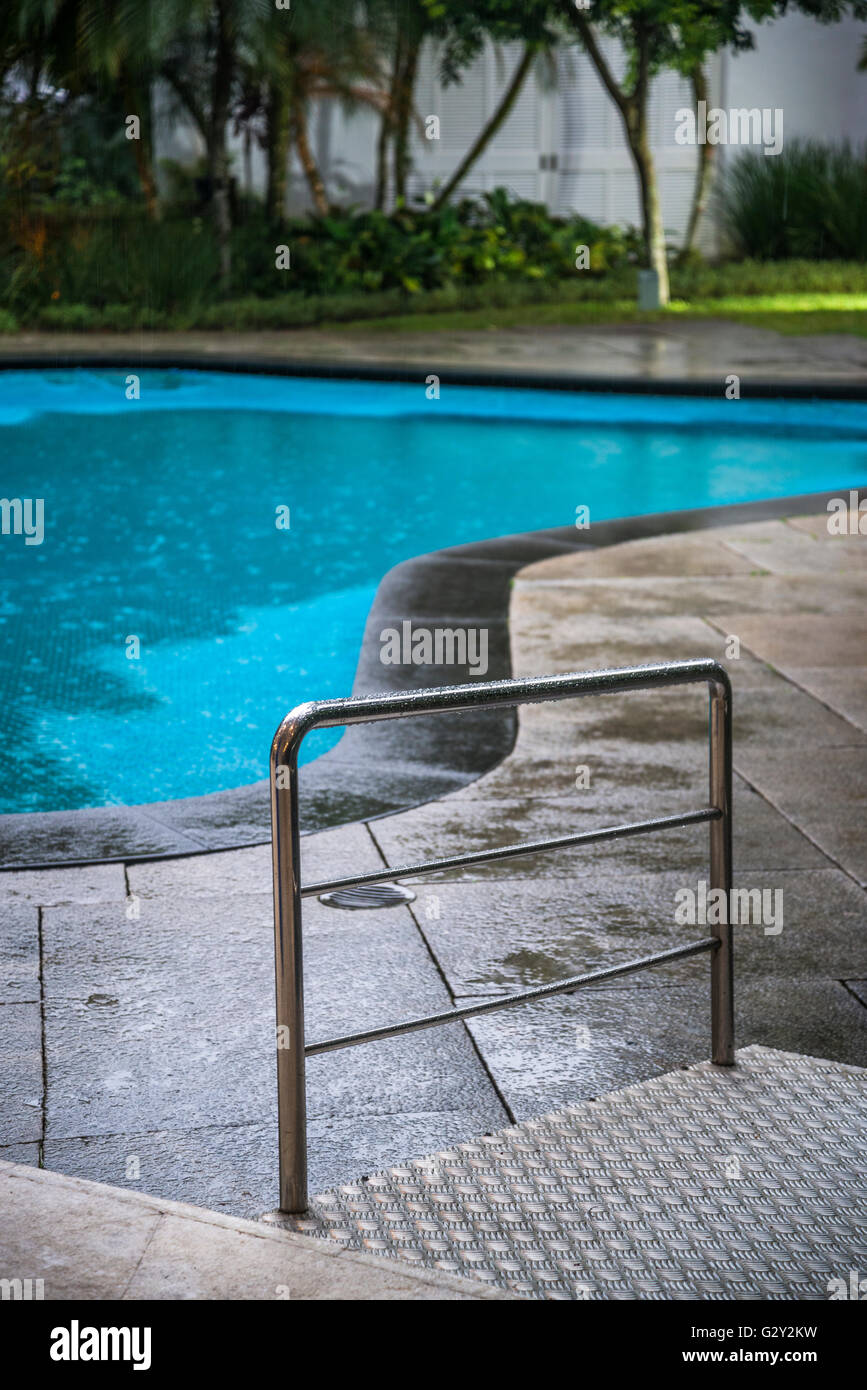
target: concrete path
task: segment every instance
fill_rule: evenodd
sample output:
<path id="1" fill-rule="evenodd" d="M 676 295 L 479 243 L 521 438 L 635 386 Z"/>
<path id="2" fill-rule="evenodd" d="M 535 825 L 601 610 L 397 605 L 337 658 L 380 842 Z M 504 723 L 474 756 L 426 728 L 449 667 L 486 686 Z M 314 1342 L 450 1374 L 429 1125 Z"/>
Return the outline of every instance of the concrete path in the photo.
<path id="1" fill-rule="evenodd" d="M 503 328 L 480 330 L 401 332 L 386 320 L 379 329 L 355 327 L 246 332 L 59 333 L 27 332 L 0 338 L 0 359 L 46 355 L 69 358 L 90 354 L 126 355 L 133 361 L 160 355 L 197 356 L 216 361 L 267 359 L 274 361 L 394 366 L 424 371 L 440 365 L 506 371 L 514 369 L 524 374 L 589 376 L 644 381 L 723 379 L 734 372 L 746 383 L 770 379 L 779 383 L 837 381 L 863 385 L 867 377 L 867 339 L 845 334 L 787 335 L 726 320 L 677 320 L 674 316 L 663 323 Z"/>
<path id="2" fill-rule="evenodd" d="M 514 585 L 511 624 L 515 675 L 709 655 L 726 660 L 735 689 L 735 866 L 737 883 L 783 893 L 783 927 L 738 928 L 736 987 L 738 1041 L 867 1065 L 867 859 L 863 832 L 867 761 L 866 687 L 867 539 L 830 537 L 822 517 L 666 537 L 550 560 L 523 571 Z M 0 1157 L 252 1218 L 276 1205 L 272 941 L 269 849 L 264 846 L 159 863 L 0 875 L 5 967 L 0 1028 L 5 1084 L 0 1111 Z M 418 882 L 411 908 L 345 914 L 310 900 L 305 908 L 308 1036 L 312 1039 L 515 989 L 679 944 L 685 929 L 674 921 L 675 893 L 707 877 L 706 834 L 697 828 Z M 312 1192 L 706 1058 L 709 1045 L 707 961 L 696 959 L 507 1013 L 312 1059 L 308 1076 Z M 322 833 L 304 841 L 304 878 L 309 879 L 701 805 L 706 795 L 705 707 L 699 690 L 526 709 L 514 752 L 491 773 L 458 793 L 399 815 Z"/>
<path id="3" fill-rule="evenodd" d="M 23 1281 L 20 1294 L 13 1283 L 11 1296 L 64 1300 L 456 1300 L 503 1298 L 509 1296 L 480 1284 L 425 1269 L 416 1270 L 321 1241 L 178 1203 L 169 1202 L 50 1172 L 0 1161 L 0 1280 Z"/>

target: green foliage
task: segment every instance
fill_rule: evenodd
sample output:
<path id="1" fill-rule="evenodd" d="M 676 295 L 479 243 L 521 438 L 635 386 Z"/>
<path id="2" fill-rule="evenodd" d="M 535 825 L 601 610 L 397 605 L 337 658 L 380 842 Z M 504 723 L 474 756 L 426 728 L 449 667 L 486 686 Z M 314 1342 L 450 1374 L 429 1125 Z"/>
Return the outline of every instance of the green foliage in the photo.
<path id="1" fill-rule="evenodd" d="M 859 149 L 846 142 L 835 146 L 793 139 L 777 156 L 771 157 L 746 151 L 734 162 L 720 190 L 721 203 L 726 228 L 738 253 L 760 260 L 794 258 L 867 260 L 867 144 Z"/>
<path id="2" fill-rule="evenodd" d="M 354 316 L 362 316 L 364 294 L 388 294 L 404 305 L 412 297 L 435 291 L 450 292 L 483 285 L 537 285 L 575 276 L 576 246 L 590 247 L 590 269 L 579 272 L 587 280 L 628 263 L 635 255 L 634 241 L 618 229 L 606 229 L 578 217 L 553 218 L 542 205 L 513 200 L 500 188 L 480 201 L 467 200 L 436 210 L 403 208 L 390 215 L 374 211 L 270 224 L 261 208 L 251 210 L 233 233 L 233 278 L 228 297 L 260 306 L 274 301 L 274 309 L 256 307 L 259 323 L 270 315 L 282 323 L 287 298 L 295 305 L 293 322 L 315 321 L 314 311 L 301 308 L 304 299 L 351 297 Z M 115 327 L 123 322 L 142 326 L 141 314 L 188 314 L 215 327 L 223 318 L 217 294 L 218 259 L 211 223 L 195 217 L 171 217 L 153 225 L 136 206 L 94 211 L 62 208 L 55 203 L 50 211 L 8 220 L 5 236 L 0 236 L 0 301 L 21 317 L 59 325 L 69 305 L 69 326 L 76 326 L 76 310 L 86 305 L 103 317 L 110 307 Z M 291 270 L 276 269 L 276 246 L 290 246 Z"/>
<path id="3" fill-rule="evenodd" d="M 140 309 L 173 311 L 196 304 L 213 295 L 217 269 L 216 250 L 211 229 L 198 221 L 149 223 L 140 209 L 125 207 L 116 213 L 64 213 L 55 206 L 49 214 L 35 214 L 10 221 L 0 244 L 0 301 L 25 319 L 49 309 L 63 312 L 67 304 L 101 311 L 108 305 L 133 305 Z"/>
<path id="4" fill-rule="evenodd" d="M 696 264 L 672 269 L 672 293 L 687 301 L 718 299 L 731 296 L 754 297 L 797 294 L 848 295 L 867 292 L 867 263 L 789 259 L 773 262 L 747 259 L 714 266 Z"/>
<path id="5" fill-rule="evenodd" d="M 121 114 L 110 100 L 101 105 L 56 94 L 43 94 L 20 103 L 0 95 L 0 200 L 13 196 L 25 201 L 30 211 L 49 210 L 55 205 L 80 208 L 115 205 L 136 195 L 138 184 L 129 142 L 125 139 Z"/>
<path id="6" fill-rule="evenodd" d="M 287 289 L 313 294 L 398 290 L 410 295 L 451 285 L 468 285 L 491 281 L 549 280 L 573 273 L 577 244 L 595 246 L 598 269 L 625 263 L 631 249 L 624 234 L 615 229 L 605 229 L 579 217 L 554 218 L 543 205 L 514 200 L 501 188 L 478 200 L 467 199 L 440 209 L 402 208 L 389 215 L 376 211 L 334 214 L 314 221 L 290 222 L 280 230 L 277 240 L 291 246 L 292 270 L 283 274 Z M 236 248 L 241 284 L 259 294 L 274 294 L 274 238 L 263 231 L 253 239 L 247 233 Z"/>
<path id="7" fill-rule="evenodd" d="M 573 272 L 570 277 L 543 281 L 489 280 L 408 294 L 402 289 L 319 295 L 289 291 L 266 299 L 250 295 L 221 300 L 207 299 L 172 310 L 128 303 L 108 303 L 101 307 L 79 302 L 53 302 L 25 315 L 28 322 L 53 331 L 215 330 L 256 331 L 303 328 L 327 323 L 370 324 L 372 328 L 432 330 L 440 327 L 466 329 L 525 324 L 632 322 L 641 317 L 635 307 L 637 286 L 635 267 L 625 266 L 599 277 Z M 750 261 L 672 269 L 673 316 L 721 317 L 766 324 L 785 332 L 844 331 L 867 333 L 867 264 L 788 261 L 774 263 Z M 16 331 L 18 319 L 0 308 L 0 333 Z"/>

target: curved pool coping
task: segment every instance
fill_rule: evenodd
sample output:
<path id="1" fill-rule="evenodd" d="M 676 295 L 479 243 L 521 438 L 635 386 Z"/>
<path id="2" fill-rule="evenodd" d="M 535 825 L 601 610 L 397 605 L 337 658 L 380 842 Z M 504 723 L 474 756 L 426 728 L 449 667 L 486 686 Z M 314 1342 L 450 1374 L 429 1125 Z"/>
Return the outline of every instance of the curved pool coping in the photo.
<path id="1" fill-rule="evenodd" d="M 508 618 L 510 584 L 517 570 L 549 556 L 659 535 L 819 511 L 844 489 L 826 492 L 593 523 L 586 533 L 568 527 L 517 534 L 434 551 L 399 563 L 381 579 L 365 627 L 352 695 L 459 683 L 472 677 L 467 668 L 385 666 L 380 660 L 379 632 L 407 620 L 429 627 L 486 627 L 489 632 L 488 680 L 511 675 Z M 453 715 L 441 714 L 347 729 L 337 746 L 300 770 L 302 833 L 395 813 L 454 791 L 489 771 L 513 749 L 517 727 L 516 712 L 493 710 Z M 134 805 L 52 812 L 13 813 L 0 816 L 0 871 L 164 859 L 258 845 L 270 839 L 269 787 L 266 781 L 201 796 Z M 651 394 L 719 395 L 719 382 L 625 382 L 563 376 L 447 370 L 449 379 L 467 384 Z M 149 366 L 380 380 L 421 380 L 419 369 L 347 369 L 330 364 L 206 361 L 180 356 L 147 358 Z M 866 399 L 867 389 L 841 383 L 836 391 L 784 383 L 753 384 L 750 395 Z M 4 358 L 0 370 L 67 366 L 120 367 L 130 359 L 84 354 L 65 358 Z"/>

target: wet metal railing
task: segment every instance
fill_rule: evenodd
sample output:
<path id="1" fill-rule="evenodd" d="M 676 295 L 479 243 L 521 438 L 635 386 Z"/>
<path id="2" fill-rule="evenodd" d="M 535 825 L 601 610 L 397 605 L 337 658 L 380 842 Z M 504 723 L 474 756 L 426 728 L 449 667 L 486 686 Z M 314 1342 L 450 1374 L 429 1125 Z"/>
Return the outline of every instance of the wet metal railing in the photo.
<path id="1" fill-rule="evenodd" d="M 306 1057 L 472 1017 L 578 989 L 583 986 L 707 951 L 711 953 L 711 1019 L 713 1063 L 730 1066 L 734 1060 L 732 944 L 728 911 L 704 939 L 630 962 L 497 999 L 305 1045 L 303 995 L 302 898 L 333 890 L 568 847 L 590 844 L 706 822 L 710 829 L 710 888 L 722 889 L 730 903 L 732 852 L 731 689 L 728 676 L 721 664 L 709 659 L 526 679 L 516 679 L 385 695 L 305 703 L 292 710 L 278 727 L 271 749 L 272 844 L 274 884 L 280 1211 L 297 1214 L 307 1209 Z M 298 800 L 298 751 L 305 736 L 314 730 L 417 715 L 496 708 L 705 682 L 709 690 L 709 805 L 690 812 L 397 867 L 308 885 L 301 884 Z"/>

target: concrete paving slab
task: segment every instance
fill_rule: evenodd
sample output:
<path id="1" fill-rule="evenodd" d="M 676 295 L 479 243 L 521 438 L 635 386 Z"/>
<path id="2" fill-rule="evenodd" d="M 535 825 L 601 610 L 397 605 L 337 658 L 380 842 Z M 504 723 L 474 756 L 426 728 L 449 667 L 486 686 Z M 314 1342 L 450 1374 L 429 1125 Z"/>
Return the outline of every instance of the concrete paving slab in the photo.
<path id="1" fill-rule="evenodd" d="M 8 904 L 29 903 L 35 906 L 51 906 L 67 903 L 87 904 L 97 902 L 122 900 L 126 895 L 123 864 L 98 864 L 80 868 L 11 871 L 0 873 L 0 906 L 5 914 Z"/>
<path id="2" fill-rule="evenodd" d="M 276 1112 L 272 1111 L 264 1122 L 205 1127 L 46 1140 L 43 1159 L 49 1168 L 165 1199 L 194 1201 L 198 1205 L 252 1219 L 276 1207 L 279 1200 Z M 462 1110 L 420 1111 L 311 1115 L 308 1128 L 310 1188 L 315 1191 L 350 1181 L 361 1175 L 497 1128 L 508 1121 L 508 1113 L 499 1102 Z M 318 1097 L 317 1077 L 310 1079 L 314 1112 Z M 36 1155 L 19 1160 L 37 1163 Z"/>
<path id="3" fill-rule="evenodd" d="M 827 613 L 821 614 L 785 613 L 775 615 L 731 614 L 728 618 L 729 629 L 740 637 L 742 643 L 764 661 L 783 672 L 794 666 L 829 667 L 836 669 L 852 666 L 863 668 L 867 641 L 867 615 Z"/>
<path id="4" fill-rule="evenodd" d="M 644 978 L 585 988 L 574 996 L 557 998 L 470 1020 L 470 1027 L 497 1084 L 517 1120 L 530 1119 L 549 1108 L 602 1097 L 613 1090 L 710 1057 L 710 1008 L 708 980 L 695 977 L 676 984 L 671 977 L 661 986 L 649 971 Z M 738 1051 L 754 1044 L 790 1049 L 796 1042 L 806 1053 L 864 1067 L 867 1063 L 867 1012 L 837 980 L 741 977 L 736 980 L 736 1043 Z"/>
<path id="5" fill-rule="evenodd" d="M 236 1124 L 272 1115 L 274 1103 L 274 973 L 270 898 L 266 894 L 239 898 L 141 899 L 141 918 L 132 923 L 112 908 L 93 910 L 86 938 L 72 932 L 72 908 L 46 912 L 46 1031 L 48 1087 L 47 1132 L 50 1138 Z M 449 1006 L 449 997 L 408 912 L 403 908 L 364 913 L 364 921 L 313 902 L 308 905 L 305 994 L 308 1037 L 312 1039 Z M 482 1067 L 462 1027 L 441 1030 L 433 1041 L 414 1035 L 310 1061 L 311 1115 L 450 1111 L 477 1107 L 480 1118 L 496 1101 Z"/>
<path id="6" fill-rule="evenodd" d="M 608 621 L 617 622 L 618 618 L 695 617 L 697 610 L 716 632 L 730 613 L 802 612 L 817 615 L 829 611 L 860 616 L 867 596 L 867 580 L 849 574 L 843 587 L 837 576 L 775 575 L 766 570 L 754 569 L 748 575 L 712 578 L 667 576 L 639 584 L 634 578 L 583 578 L 579 580 L 523 577 L 531 572 L 525 569 L 513 588 L 542 593 L 553 589 L 556 603 L 559 597 L 576 627 L 587 614 L 605 614 Z"/>
<path id="7" fill-rule="evenodd" d="M 271 850 L 269 842 L 260 845 L 159 861 L 132 863 L 127 866 L 126 871 L 130 894 L 143 898 L 161 898 L 167 895 L 181 894 L 184 898 L 257 894 L 271 892 Z"/>
<path id="8" fill-rule="evenodd" d="M 572 583 L 586 581 L 597 582 L 605 577 L 620 578 L 722 576 L 750 574 L 754 567 L 752 561 L 730 550 L 710 533 L 691 534 L 687 533 L 632 541 L 600 549 L 584 557 L 556 557 L 546 562 L 545 577 L 547 581 L 565 579 Z M 520 583 L 532 582 L 533 575 L 531 566 L 523 572 Z M 592 540 L 592 526 L 589 533 Z"/>
<path id="9" fill-rule="evenodd" d="M 31 1002 L 38 1002 L 40 998 L 39 916 L 36 907 L 14 901 L 0 908 L 0 1004 Z"/>
<path id="10" fill-rule="evenodd" d="M 698 880 L 682 872 L 623 875 L 608 872 L 583 879 L 540 879 L 442 885 L 435 890 L 438 917 L 421 922 L 454 995 L 494 995 L 542 985 L 697 940 L 710 933 L 701 925 L 680 925 L 676 920 L 679 892 L 686 888 L 698 893 Z M 830 870 L 736 875 L 735 887 L 754 891 L 746 921 L 734 927 L 736 959 L 740 978 L 828 976 L 834 978 L 867 974 L 867 904 L 861 891 L 841 871 Z M 707 958 L 698 957 L 655 968 L 651 979 L 660 984 L 694 976 L 707 978 Z M 767 908 L 767 920 L 759 920 L 760 910 Z"/>
<path id="11" fill-rule="evenodd" d="M 735 717 L 737 756 L 743 765 L 753 750 L 770 746 L 795 753 L 805 746 L 817 748 L 843 748 L 865 744 L 867 731 L 867 717 L 862 727 L 852 721 L 842 701 L 835 698 L 821 704 L 817 695 L 793 668 L 787 668 L 784 680 L 778 680 L 774 689 L 739 692 Z"/>
<path id="12" fill-rule="evenodd" d="M 672 814 L 682 808 L 705 805 L 707 743 L 699 738 L 671 739 L 671 721 L 664 737 L 654 741 L 635 717 L 620 724 L 620 738 L 608 738 L 585 731 L 585 711 L 579 710 L 575 724 L 568 725 L 572 737 L 561 740 L 559 726 L 553 739 L 549 737 L 544 757 L 526 741 L 519 741 L 515 756 L 506 761 L 487 778 L 460 794 L 461 801 L 480 803 L 503 798 L 524 800 L 536 795 L 572 803 L 578 815 L 600 812 L 610 817 L 640 806 L 669 806 Z"/>
<path id="13" fill-rule="evenodd" d="M 330 1244 L 184 1204 L 157 1200 L 75 1178 L 1 1163 L 0 1178 L 4 1214 L 0 1228 L 0 1267 L 4 1276 L 42 1278 L 46 1300 L 261 1299 L 453 1300 L 504 1297 L 484 1286 L 431 1271 L 417 1271 Z"/>
<path id="14" fill-rule="evenodd" d="M 862 339 L 848 334 L 794 335 L 718 319 L 672 320 L 656 323 L 497 327 L 497 331 L 440 329 L 406 331 L 392 321 L 386 328 L 360 325 L 301 329 L 210 333 L 206 331 L 129 333 L 62 333 L 29 330 L 0 338 L 0 354 L 9 357 L 45 355 L 73 360 L 97 353 L 145 360 L 148 356 L 196 357 L 219 361 L 314 362 L 355 365 L 388 363 L 404 369 L 407 364 L 484 367 L 573 376 L 579 385 L 581 376 L 644 380 L 718 379 L 722 396 L 726 376 L 732 372 L 752 381 L 802 382 L 810 386 L 821 380 L 862 382 L 867 374 L 867 350 Z"/>
<path id="15" fill-rule="evenodd" d="M 819 702 L 835 711 L 855 728 L 861 731 L 867 731 L 867 666 L 852 663 L 838 668 L 791 665 L 786 667 L 785 676 L 814 697 L 814 705 Z"/>
<path id="16" fill-rule="evenodd" d="M 725 531 L 721 537 L 726 547 L 749 560 L 755 565 L 781 575 L 808 573 L 844 580 L 852 572 L 863 575 L 867 566 L 867 548 L 857 543 L 861 538 L 829 536 L 821 541 L 780 521 L 757 524 L 748 528 L 739 528 Z"/>
<path id="17" fill-rule="evenodd" d="M 0 1074 L 4 1078 L 0 1096 L 0 1144 L 38 1142 L 42 1135 L 43 1078 L 42 1061 L 42 1035 L 39 1003 L 5 1003 L 0 1006 Z"/>
<path id="18" fill-rule="evenodd" d="M 535 795 L 511 799 L 463 795 L 433 803 L 371 825 L 388 863 L 397 866 L 539 838 L 546 838 L 697 808 L 704 804 L 703 781 L 693 784 L 693 791 L 644 796 L 632 789 L 618 788 L 609 804 L 583 809 L 579 791 L 556 798 Z M 583 882 L 598 872 L 654 872 L 677 867 L 699 874 L 708 866 L 708 832 L 702 825 L 662 831 L 623 840 L 525 856 L 499 865 L 479 864 L 449 871 L 447 875 L 423 874 L 419 880 L 432 886 L 449 881 L 496 881 L 502 878 L 574 878 Z M 742 870 L 779 870 L 827 866 L 823 852 L 738 777 L 735 782 L 734 863 Z M 406 885 L 416 887 L 416 879 L 409 878 Z"/>
<path id="19" fill-rule="evenodd" d="M 37 1141 L 27 1143 L 0 1145 L 0 1162 L 5 1162 L 38 1166 L 40 1145 Z"/>
<path id="20" fill-rule="evenodd" d="M 705 692 L 698 689 L 663 700 L 617 697 L 526 708 L 520 715 L 518 736 L 513 754 L 483 779 L 470 785 L 461 795 L 484 796 L 487 787 L 518 771 L 525 786 L 536 764 L 548 769 L 580 762 L 602 769 L 596 748 L 610 740 L 641 740 L 643 757 L 654 755 L 657 746 L 672 743 L 699 750 L 705 746 L 707 709 Z M 844 747 L 865 743 L 864 730 L 840 712 L 818 703 L 814 695 L 792 683 L 797 673 L 787 670 L 785 681 L 776 676 L 759 687 L 742 688 L 736 667 L 731 675 L 735 685 L 734 725 L 736 750 L 741 754 L 753 745 L 800 748 L 807 742 L 813 746 Z M 855 699 L 858 676 L 853 672 L 850 688 Z"/>
<path id="21" fill-rule="evenodd" d="M 120 1299 L 161 1219 L 159 1210 L 145 1203 L 133 1203 L 123 1193 L 121 1202 L 100 1192 L 93 1193 L 86 1184 L 35 1169 L 2 1163 L 0 1167 L 0 1265 L 10 1277 L 42 1278 L 45 1283 L 45 1298 Z"/>
<path id="22" fill-rule="evenodd" d="M 174 852 L 194 853 L 204 846 L 200 839 L 178 833 L 134 808 L 124 807 L 77 810 L 74 829 L 67 812 L 7 814 L 0 817 L 0 863 L 5 865 L 51 863 L 64 859 L 121 859 L 125 856 Z"/>
<path id="23" fill-rule="evenodd" d="M 601 669 L 607 666 L 652 663 L 667 659 L 692 659 L 707 655 L 709 630 L 703 620 L 694 616 L 658 616 L 651 631 L 643 616 L 630 617 L 588 610 L 576 621 L 573 591 L 534 587 L 523 590 L 518 580 L 513 593 L 521 595 L 523 640 L 522 658 L 532 659 L 534 651 L 547 654 L 549 672 L 583 669 Z M 594 595 L 603 602 L 605 595 Z"/>
<path id="24" fill-rule="evenodd" d="M 423 922 L 424 929 L 456 997 L 506 994 L 555 982 L 566 977 L 614 965 L 703 938 L 705 929 L 675 925 L 675 891 L 685 883 L 683 875 L 671 875 L 595 876 L 591 879 L 503 879 L 495 884 L 467 882 L 437 887 L 438 919 Z M 694 958 L 660 968 L 654 978 L 662 980 L 696 972 L 707 977 L 707 960 Z"/>
<path id="25" fill-rule="evenodd" d="M 776 749 L 754 750 L 750 757 L 748 775 L 751 783 L 764 797 L 798 825 L 827 854 L 863 885 L 867 884 L 867 838 L 864 834 L 865 814 L 867 810 L 867 751 L 861 746 L 847 749 L 802 749 L 798 760 Z"/>
<path id="26" fill-rule="evenodd" d="M 697 976 L 677 984 L 669 977 L 664 985 L 646 975 L 643 983 L 588 987 L 573 997 L 561 997 L 470 1020 L 469 1026 L 499 1088 L 517 1121 L 529 1120 L 551 1109 L 604 1097 L 608 1092 L 705 1059 L 710 1053 L 709 989 L 706 964 L 702 979 Z"/>
<path id="27" fill-rule="evenodd" d="M 829 512 L 823 512 L 819 514 L 803 516 L 792 516 L 785 518 L 787 525 L 810 535 L 815 539 L 822 541 L 832 539 L 850 544 L 857 544 L 860 538 L 859 536 L 831 536 L 828 528 Z"/>
<path id="28" fill-rule="evenodd" d="M 272 893 L 271 840 L 259 846 L 150 863 L 131 864 L 127 871 L 131 891 L 145 897 L 157 897 L 178 892 L 184 896 Z M 372 871 L 382 866 L 382 862 L 364 824 L 353 824 L 301 837 L 302 877 L 305 883 L 323 880 L 355 872 Z"/>

